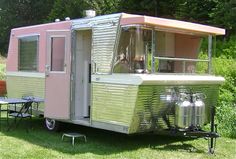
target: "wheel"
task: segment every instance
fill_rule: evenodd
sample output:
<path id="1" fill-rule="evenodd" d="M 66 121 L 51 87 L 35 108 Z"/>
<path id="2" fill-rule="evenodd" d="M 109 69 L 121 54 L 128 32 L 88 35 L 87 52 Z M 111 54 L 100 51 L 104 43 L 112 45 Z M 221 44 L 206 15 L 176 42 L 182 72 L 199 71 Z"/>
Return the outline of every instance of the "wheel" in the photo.
<path id="1" fill-rule="evenodd" d="M 47 118 L 45 118 L 45 127 L 50 131 L 59 131 L 60 126 L 60 122 L 53 119 Z"/>

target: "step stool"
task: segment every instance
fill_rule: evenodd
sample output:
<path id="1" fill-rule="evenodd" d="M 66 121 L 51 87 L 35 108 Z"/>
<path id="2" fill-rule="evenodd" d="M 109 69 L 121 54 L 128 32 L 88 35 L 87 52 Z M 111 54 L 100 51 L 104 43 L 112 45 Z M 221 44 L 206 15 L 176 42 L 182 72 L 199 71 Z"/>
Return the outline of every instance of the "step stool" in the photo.
<path id="1" fill-rule="evenodd" d="M 62 142 L 64 138 L 65 137 L 63 136 L 72 138 L 72 144 L 74 147 L 74 142 L 75 138 L 84 138 L 85 142 L 87 142 L 86 136 L 84 134 L 76 133 L 63 133 L 62 138 Z"/>

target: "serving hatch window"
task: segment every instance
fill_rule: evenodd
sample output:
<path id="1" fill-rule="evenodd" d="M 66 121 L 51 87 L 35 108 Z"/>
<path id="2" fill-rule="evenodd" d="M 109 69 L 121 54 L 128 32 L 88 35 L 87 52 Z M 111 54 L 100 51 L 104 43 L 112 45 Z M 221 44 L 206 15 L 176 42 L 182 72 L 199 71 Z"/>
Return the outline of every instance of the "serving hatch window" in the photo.
<path id="1" fill-rule="evenodd" d="M 209 73 L 210 60 L 210 56 L 206 54 L 207 58 L 202 58 L 200 51 L 201 51 L 202 39 L 208 35 L 194 35 L 194 34 L 162 30 L 145 26 L 123 26 L 121 32 L 120 39 L 113 67 L 113 73 L 192 73 Z"/>
<path id="2" fill-rule="evenodd" d="M 33 36 L 31 36 L 23 37 L 19 38 L 18 42 L 19 46 L 18 45 L 19 53 L 19 57 L 18 61 L 19 61 L 18 65 L 18 69 L 21 71 L 37 71 L 38 67 L 38 50 L 39 36 L 37 35 Z"/>
<path id="3" fill-rule="evenodd" d="M 132 27 L 124 28 L 126 27 L 122 28 L 122 29 L 119 46 L 118 47 L 118 53 L 116 57 L 115 62 L 113 69 L 114 74 L 115 73 L 144 73 L 148 72 L 148 51 L 150 54 L 151 45 L 151 41 L 152 31 L 150 30 L 137 27 Z"/>

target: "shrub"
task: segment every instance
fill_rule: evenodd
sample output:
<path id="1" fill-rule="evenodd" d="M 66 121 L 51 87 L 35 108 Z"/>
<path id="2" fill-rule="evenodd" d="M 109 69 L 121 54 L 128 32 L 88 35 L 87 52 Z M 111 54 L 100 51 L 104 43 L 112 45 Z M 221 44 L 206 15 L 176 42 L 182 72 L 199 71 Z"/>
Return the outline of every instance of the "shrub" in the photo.
<path id="1" fill-rule="evenodd" d="M 227 58 L 231 58 L 236 59 L 236 36 L 232 36 L 227 40 L 223 40 L 225 41 L 219 40 L 217 40 L 217 44 L 216 44 L 217 46 L 216 51 L 216 55 L 214 56 L 220 57 L 222 55 L 226 56 Z"/>
<path id="2" fill-rule="evenodd" d="M 0 62 L 0 80 L 5 80 L 6 78 L 6 65 L 5 64 L 1 64 Z"/>
<path id="3" fill-rule="evenodd" d="M 0 80 L 5 80 L 6 78 L 6 58 L 0 55 Z"/>
<path id="4" fill-rule="evenodd" d="M 226 81 L 224 83 L 220 88 L 218 103 L 216 109 L 216 119 L 219 126 L 219 132 L 224 136 L 232 137 L 235 138 L 236 136 L 236 60 L 232 58 L 229 58 L 223 55 L 217 58 L 213 58 L 213 70 L 216 75 L 219 75 L 224 77 Z"/>

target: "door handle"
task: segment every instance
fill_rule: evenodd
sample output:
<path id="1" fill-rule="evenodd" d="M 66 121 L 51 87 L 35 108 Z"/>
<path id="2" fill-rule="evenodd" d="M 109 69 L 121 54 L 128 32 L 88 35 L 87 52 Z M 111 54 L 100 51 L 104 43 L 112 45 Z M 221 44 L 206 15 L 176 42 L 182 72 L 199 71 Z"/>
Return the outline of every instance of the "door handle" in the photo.
<path id="1" fill-rule="evenodd" d="M 45 74 L 47 78 L 49 75 L 50 69 L 50 65 L 45 65 Z"/>

